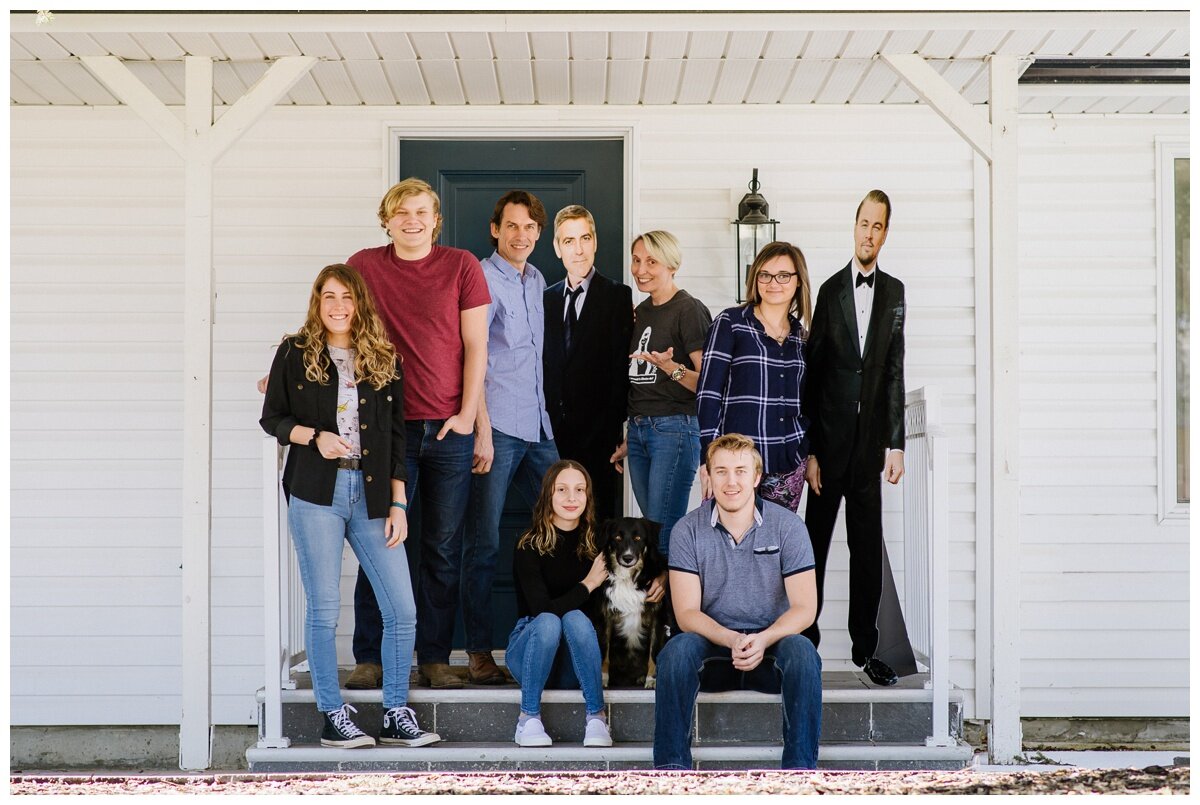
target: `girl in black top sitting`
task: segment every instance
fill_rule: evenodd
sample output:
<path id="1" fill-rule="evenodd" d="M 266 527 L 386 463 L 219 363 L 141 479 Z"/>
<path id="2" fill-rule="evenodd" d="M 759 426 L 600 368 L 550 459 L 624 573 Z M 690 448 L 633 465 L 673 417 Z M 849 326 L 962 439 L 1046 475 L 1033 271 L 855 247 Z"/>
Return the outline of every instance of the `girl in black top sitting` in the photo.
<path id="1" fill-rule="evenodd" d="M 547 687 L 582 690 L 586 706 L 584 746 L 612 746 L 604 712 L 600 651 L 595 629 L 583 609 L 590 596 L 604 583 L 608 574 L 596 541 L 591 480 L 582 464 L 564 459 L 551 466 L 544 478 L 530 528 L 518 541 L 513 559 L 519 617 L 507 644 L 506 665 L 522 687 L 521 711 L 514 738 L 518 746 L 548 746 L 552 743 L 540 719 L 541 692 Z"/>

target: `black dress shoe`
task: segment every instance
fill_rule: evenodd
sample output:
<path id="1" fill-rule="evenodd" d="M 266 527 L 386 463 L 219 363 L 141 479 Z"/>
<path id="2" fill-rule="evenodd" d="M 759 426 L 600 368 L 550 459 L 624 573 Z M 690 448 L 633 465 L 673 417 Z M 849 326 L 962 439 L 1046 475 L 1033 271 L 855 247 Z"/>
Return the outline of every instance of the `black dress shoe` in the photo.
<path id="1" fill-rule="evenodd" d="M 871 658 L 866 661 L 862 668 L 865 673 L 872 682 L 880 686 L 893 686 L 897 684 L 899 678 L 893 669 L 881 660 L 875 658 Z"/>

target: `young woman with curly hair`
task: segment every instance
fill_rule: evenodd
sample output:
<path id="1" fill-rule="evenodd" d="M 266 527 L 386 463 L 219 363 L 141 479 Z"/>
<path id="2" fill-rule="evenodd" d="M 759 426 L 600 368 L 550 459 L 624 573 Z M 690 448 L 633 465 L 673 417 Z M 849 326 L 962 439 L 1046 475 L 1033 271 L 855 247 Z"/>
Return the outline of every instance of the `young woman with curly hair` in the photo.
<path id="1" fill-rule="evenodd" d="M 347 748 L 376 745 L 349 717 L 354 708 L 342 701 L 338 680 L 335 634 L 341 600 L 339 587 L 343 544 L 347 540 L 377 593 L 383 619 L 383 719 L 379 743 L 415 747 L 440 741 L 440 736 L 420 729 L 407 702 L 416 626 L 416 611 L 405 551 L 398 548 L 408 535 L 402 367 L 358 271 L 340 263 L 322 269 L 312 287 L 306 320 L 297 334 L 283 338 L 270 370 L 260 425 L 289 449 L 282 484 L 289 501 L 288 518 L 306 598 L 306 648 L 317 706 L 324 716 L 321 745 Z"/>

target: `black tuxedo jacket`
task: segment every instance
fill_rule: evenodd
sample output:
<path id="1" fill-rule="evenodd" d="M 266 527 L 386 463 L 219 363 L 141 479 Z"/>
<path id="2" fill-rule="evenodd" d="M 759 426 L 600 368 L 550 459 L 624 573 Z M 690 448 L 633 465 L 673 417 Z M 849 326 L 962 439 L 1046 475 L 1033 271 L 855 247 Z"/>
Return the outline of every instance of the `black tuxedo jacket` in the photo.
<path id="1" fill-rule="evenodd" d="M 597 271 L 592 278 L 577 325 L 570 355 L 566 354 L 564 346 L 564 280 L 549 287 L 544 294 L 545 336 L 543 352 L 546 404 L 556 439 L 587 452 L 604 452 L 605 461 L 621 442 L 621 429 L 627 414 L 629 348 L 633 323 L 632 293 L 629 287 L 606 278 Z"/>
<path id="2" fill-rule="evenodd" d="M 876 267 L 874 298 L 863 353 L 860 357 L 854 297 L 853 261 L 821 285 L 814 312 L 811 335 L 807 343 L 804 412 L 810 419 L 811 453 L 817 457 L 823 478 L 841 478 L 851 467 L 864 472 L 882 472 L 886 448 L 903 448 L 905 394 L 903 373 L 905 304 L 903 283 Z"/>

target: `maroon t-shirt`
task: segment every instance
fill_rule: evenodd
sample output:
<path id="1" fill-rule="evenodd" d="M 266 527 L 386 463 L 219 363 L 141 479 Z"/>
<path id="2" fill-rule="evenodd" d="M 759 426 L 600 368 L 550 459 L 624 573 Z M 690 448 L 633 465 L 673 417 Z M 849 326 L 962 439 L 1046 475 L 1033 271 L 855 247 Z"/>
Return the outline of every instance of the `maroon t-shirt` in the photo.
<path id="1" fill-rule="evenodd" d="M 405 418 L 409 420 L 450 418 L 461 410 L 464 353 L 460 315 L 461 311 L 489 304 L 491 300 L 480 262 L 467 251 L 435 244 L 429 255 L 418 261 L 400 260 L 391 244 L 358 251 L 346 262 L 359 271 L 371 293 L 391 340 L 404 361 L 405 383 Z"/>

